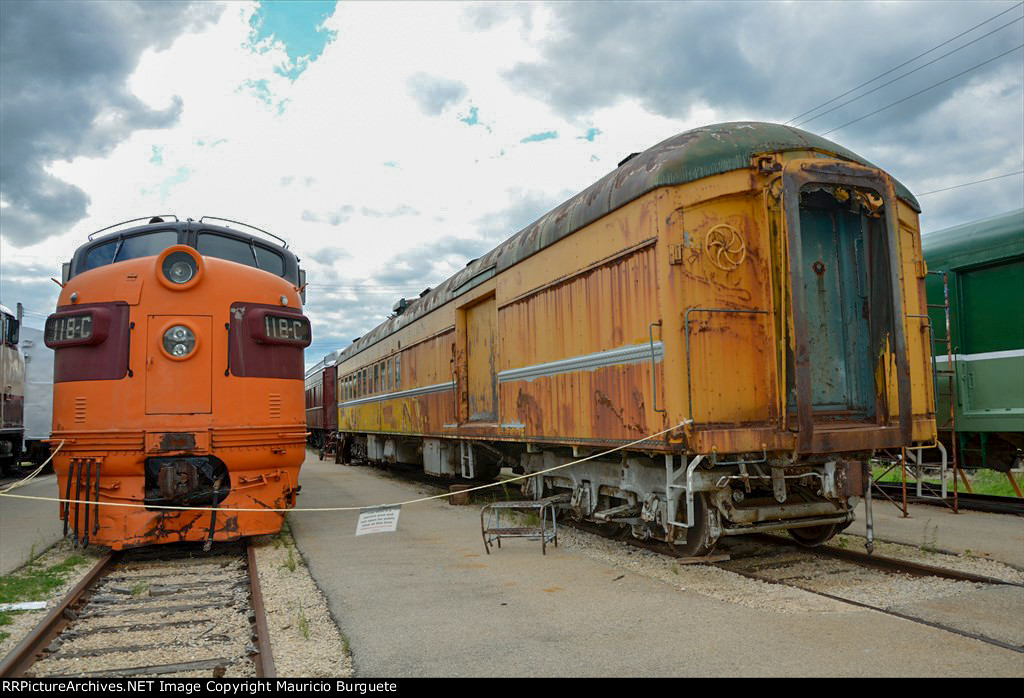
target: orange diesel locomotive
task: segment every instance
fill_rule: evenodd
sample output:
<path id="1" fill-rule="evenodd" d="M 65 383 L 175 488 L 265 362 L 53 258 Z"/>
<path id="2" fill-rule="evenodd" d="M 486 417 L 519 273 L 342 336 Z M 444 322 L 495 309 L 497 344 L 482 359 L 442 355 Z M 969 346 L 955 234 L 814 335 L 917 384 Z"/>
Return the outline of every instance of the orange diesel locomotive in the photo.
<path id="1" fill-rule="evenodd" d="M 53 445 L 64 443 L 53 460 L 61 497 L 72 502 L 59 507 L 65 530 L 82 544 L 95 543 L 117 549 L 179 541 L 224 541 L 279 531 L 284 514 L 270 510 L 294 507 L 299 468 L 304 456 L 303 349 L 311 343 L 310 324 L 302 312 L 304 273 L 286 246 L 222 225 L 236 222 L 208 217 L 181 221 L 172 216 L 151 218 L 142 226 L 131 220 L 78 248 L 64 270 L 57 310 L 46 322 L 45 343 L 54 350 Z"/>

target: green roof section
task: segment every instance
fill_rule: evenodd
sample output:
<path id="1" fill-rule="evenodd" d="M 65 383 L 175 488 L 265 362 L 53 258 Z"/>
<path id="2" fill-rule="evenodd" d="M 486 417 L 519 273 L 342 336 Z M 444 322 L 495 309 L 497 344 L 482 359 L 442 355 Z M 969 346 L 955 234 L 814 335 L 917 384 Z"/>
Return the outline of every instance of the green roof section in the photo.
<path id="1" fill-rule="evenodd" d="M 647 152 L 658 151 L 662 154 L 658 161 L 653 186 L 668 186 L 681 184 L 737 169 L 749 168 L 753 156 L 763 153 L 773 153 L 800 150 L 813 150 L 834 155 L 840 158 L 874 168 L 881 169 L 842 146 L 815 134 L 785 125 L 762 122 L 732 122 L 703 127 L 680 134 L 655 146 Z M 918 201 L 904 185 L 894 179 L 897 195 L 911 205 L 918 213 L 921 209 Z"/>
<path id="2" fill-rule="evenodd" d="M 932 270 L 943 271 L 1024 255 L 1024 208 L 922 235 L 922 246 L 927 264 Z"/>

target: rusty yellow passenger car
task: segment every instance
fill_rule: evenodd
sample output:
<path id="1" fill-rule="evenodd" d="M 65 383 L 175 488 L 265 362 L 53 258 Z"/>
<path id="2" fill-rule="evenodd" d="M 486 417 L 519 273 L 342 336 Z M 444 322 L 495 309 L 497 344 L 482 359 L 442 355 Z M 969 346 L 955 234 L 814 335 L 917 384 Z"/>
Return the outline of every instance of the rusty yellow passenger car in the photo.
<path id="1" fill-rule="evenodd" d="M 802 543 L 819 544 L 850 523 L 864 487 L 865 462 L 875 451 L 931 443 L 936 438 L 917 200 L 884 171 L 833 142 L 795 128 L 747 121 L 709 126 L 679 134 L 639 154 L 416 300 L 396 303 L 394 316 L 346 348 L 338 358 L 339 429 L 345 458 L 421 464 L 429 474 L 481 477 L 504 464 L 527 474 L 640 440 L 622 451 L 526 480 L 532 496 L 563 495 L 571 515 L 675 543 L 693 554 L 708 551 L 721 536 L 787 528 Z"/>

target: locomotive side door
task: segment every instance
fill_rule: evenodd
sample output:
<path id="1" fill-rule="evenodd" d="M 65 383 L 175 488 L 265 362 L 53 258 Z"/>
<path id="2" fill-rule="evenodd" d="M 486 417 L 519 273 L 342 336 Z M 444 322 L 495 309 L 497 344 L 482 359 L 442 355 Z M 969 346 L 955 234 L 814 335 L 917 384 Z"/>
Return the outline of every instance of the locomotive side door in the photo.
<path id="1" fill-rule="evenodd" d="M 146 414 L 210 414 L 212 409 L 212 316 L 190 316 L 150 315 L 148 320 L 146 371 Z M 181 333 L 180 342 L 173 333 L 179 327 L 187 328 L 194 338 L 189 340 L 187 333 Z M 175 352 L 184 352 L 176 357 Z"/>

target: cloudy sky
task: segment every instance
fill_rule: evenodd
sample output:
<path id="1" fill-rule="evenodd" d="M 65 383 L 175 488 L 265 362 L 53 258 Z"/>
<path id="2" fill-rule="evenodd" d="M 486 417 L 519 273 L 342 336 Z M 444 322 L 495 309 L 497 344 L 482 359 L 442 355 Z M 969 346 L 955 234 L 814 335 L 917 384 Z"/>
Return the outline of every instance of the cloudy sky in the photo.
<path id="1" fill-rule="evenodd" d="M 433 285 L 611 170 L 621 158 L 694 126 L 737 120 L 786 121 L 834 140 L 883 167 L 921 196 L 925 232 L 1024 207 L 1024 2 L 665 2 L 523 4 L 304 2 L 159 3 L 2 0 L 0 9 L 0 303 L 25 303 L 28 323 L 39 327 L 55 303 L 60 265 L 90 232 L 121 220 L 165 212 L 193 218 L 214 215 L 250 222 L 288 238 L 309 272 L 308 311 L 316 333 L 311 362 L 383 321 L 395 300 Z"/>

